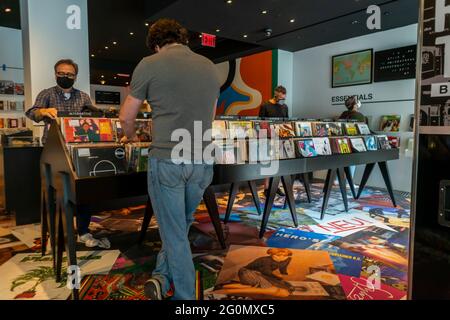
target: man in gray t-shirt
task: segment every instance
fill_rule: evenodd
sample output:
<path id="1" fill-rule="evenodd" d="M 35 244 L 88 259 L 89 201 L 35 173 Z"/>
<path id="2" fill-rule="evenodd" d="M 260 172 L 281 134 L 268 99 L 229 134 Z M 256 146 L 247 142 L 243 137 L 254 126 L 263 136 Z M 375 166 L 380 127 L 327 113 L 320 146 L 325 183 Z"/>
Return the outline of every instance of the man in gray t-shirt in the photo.
<path id="1" fill-rule="evenodd" d="M 202 142 L 204 133 L 211 129 L 218 97 L 220 93 L 220 81 L 217 69 L 211 61 L 193 52 L 187 47 L 188 33 L 180 24 L 173 20 L 163 19 L 158 21 L 150 27 L 148 38 L 148 46 L 157 53 L 145 58 L 138 65 L 133 75 L 130 94 L 121 109 L 120 119 L 126 136 L 123 143 L 137 141 L 134 126 L 136 117 L 143 100 L 147 100 L 151 105 L 153 113 L 153 141 L 149 158 L 148 186 L 153 208 L 158 221 L 163 247 L 158 257 L 157 266 L 145 287 L 145 294 L 153 300 L 159 300 L 173 292 L 173 298 L 179 300 L 195 300 L 195 272 L 188 237 L 189 230 L 194 220 L 193 215 L 213 177 L 213 166 L 201 161 L 204 147 L 211 142 Z M 180 159 L 178 149 L 181 134 L 187 147 L 192 146 Z M 174 133 L 177 137 L 177 141 L 171 141 Z M 183 160 L 181 165 L 178 160 Z"/>

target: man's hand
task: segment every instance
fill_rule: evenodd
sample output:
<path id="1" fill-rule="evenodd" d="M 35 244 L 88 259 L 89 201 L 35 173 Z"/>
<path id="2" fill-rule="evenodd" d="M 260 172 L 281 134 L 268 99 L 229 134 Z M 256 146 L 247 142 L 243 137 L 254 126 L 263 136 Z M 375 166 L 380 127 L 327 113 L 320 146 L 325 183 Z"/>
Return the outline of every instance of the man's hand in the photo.
<path id="1" fill-rule="evenodd" d="M 58 110 L 55 108 L 49 108 L 47 109 L 41 109 L 40 112 L 43 117 L 46 117 L 51 119 L 54 120 L 56 119 L 58 114 Z"/>
<path id="2" fill-rule="evenodd" d="M 141 141 L 139 139 L 138 136 L 134 136 L 133 138 L 129 139 L 129 138 L 125 136 L 121 139 L 120 143 L 122 144 L 137 143 Z"/>

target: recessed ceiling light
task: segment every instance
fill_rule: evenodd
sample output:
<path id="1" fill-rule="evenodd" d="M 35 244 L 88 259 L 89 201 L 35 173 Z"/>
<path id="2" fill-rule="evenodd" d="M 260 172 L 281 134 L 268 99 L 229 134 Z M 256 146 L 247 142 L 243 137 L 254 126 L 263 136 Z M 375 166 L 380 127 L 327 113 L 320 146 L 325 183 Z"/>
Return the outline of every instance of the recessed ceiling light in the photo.
<path id="1" fill-rule="evenodd" d="M 106 82 L 105 80 L 101 80 L 100 82 L 103 86 Z"/>
<path id="2" fill-rule="evenodd" d="M 91 54 L 91 57 L 95 57 L 95 54 Z"/>
<path id="3" fill-rule="evenodd" d="M 149 25 L 149 23 L 144 23 L 146 24 L 144 25 L 148 27 Z"/>
<path id="4" fill-rule="evenodd" d="M 218 34 L 221 30 L 220 29 L 216 29 L 216 31 Z"/>
<path id="5" fill-rule="evenodd" d="M 115 75 L 114 79 L 116 80 L 117 78 Z"/>
<path id="6" fill-rule="evenodd" d="M 117 42 L 115 41 L 114 40 L 113 45 L 117 45 Z"/>
<path id="7" fill-rule="evenodd" d="M 269 12 L 267 10 L 263 10 L 262 13 L 263 14 L 267 14 Z"/>
<path id="8" fill-rule="evenodd" d="M 128 33 L 132 36 L 134 35 L 134 32 L 132 32 Z"/>
<path id="9" fill-rule="evenodd" d="M 290 22 L 290 23 L 294 23 L 295 21 L 295 19 L 291 19 Z"/>
<path id="10" fill-rule="evenodd" d="M 202 35 L 200 33 L 199 38 L 202 38 Z"/>
<path id="11" fill-rule="evenodd" d="M 248 35 L 243 35 L 244 38 L 248 38 Z"/>
<path id="12" fill-rule="evenodd" d="M 226 2 L 227 4 L 231 4 L 234 2 L 231 0 L 227 0 Z"/>
<path id="13" fill-rule="evenodd" d="M 104 78 L 106 76 L 102 75 L 101 74 L 101 78 Z"/>
<path id="14" fill-rule="evenodd" d="M 129 85 L 129 82 L 126 82 L 126 85 Z"/>
<path id="15" fill-rule="evenodd" d="M 8 13 L 12 12 L 12 9 L 10 8 L 6 8 L 5 7 L 4 12 Z"/>
<path id="16" fill-rule="evenodd" d="M 107 46 L 105 46 L 105 49 L 108 50 L 110 48 Z"/>

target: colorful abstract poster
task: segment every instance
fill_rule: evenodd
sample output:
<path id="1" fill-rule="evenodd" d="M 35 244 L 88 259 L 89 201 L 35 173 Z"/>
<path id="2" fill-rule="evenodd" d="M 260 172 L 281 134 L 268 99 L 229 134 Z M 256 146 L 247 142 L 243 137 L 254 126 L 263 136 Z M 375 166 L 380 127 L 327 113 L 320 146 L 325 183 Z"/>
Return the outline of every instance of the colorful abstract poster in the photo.
<path id="1" fill-rule="evenodd" d="M 231 246 L 226 258 L 215 287 L 214 294 L 235 297 L 241 297 L 255 299 L 281 299 L 285 300 L 310 299 L 341 299 L 340 289 L 342 289 L 339 282 L 336 282 L 336 275 L 333 264 L 328 253 L 320 251 L 315 251 L 275 248 L 269 248 L 242 246 Z"/>
<path id="2" fill-rule="evenodd" d="M 272 98 L 273 88 L 278 84 L 274 84 L 275 79 L 272 74 L 276 74 L 274 59 L 276 61 L 277 57 L 272 50 L 263 52 L 234 60 L 232 60 L 216 65 L 222 80 L 222 87 L 221 94 L 218 101 L 216 115 L 258 116 L 262 104 Z"/>
<path id="3" fill-rule="evenodd" d="M 280 248 L 304 249 L 308 249 L 312 245 L 323 242 L 328 242 L 334 240 L 339 237 L 326 235 L 316 233 L 306 232 L 294 229 L 281 228 L 274 233 L 267 241 L 267 246 L 271 247 Z"/>
<path id="4" fill-rule="evenodd" d="M 406 271 L 408 267 L 409 230 L 408 228 L 398 228 L 393 231 L 378 227 L 373 226 L 366 229 L 331 242 L 331 244 L 350 251 L 358 253 L 375 260 L 383 263 L 394 268 Z"/>
<path id="5" fill-rule="evenodd" d="M 42 254 L 17 254 L 7 262 L 0 267 L 0 273 L 2 277 L 0 284 L 0 300 L 66 300 L 72 292 L 66 287 L 67 261 L 65 256 L 63 259 L 63 265 L 62 272 L 63 278 L 61 283 L 56 283 L 54 273 L 53 264 L 53 260 L 51 256 L 42 257 Z M 90 252 L 77 252 L 78 265 L 81 269 L 81 275 L 98 274 L 108 274 L 120 253 L 119 251 L 90 251 Z"/>
<path id="6" fill-rule="evenodd" d="M 407 294 L 407 293 L 388 286 L 381 283 L 379 287 L 368 279 L 364 278 L 351 277 L 343 275 L 339 275 L 340 281 L 345 292 L 347 300 L 402 300 Z"/>
<path id="7" fill-rule="evenodd" d="M 325 242 L 321 242 L 313 245 L 308 248 L 308 250 L 313 250 L 324 251 L 328 252 L 333 262 L 336 272 L 339 274 L 356 277 L 360 277 L 364 261 L 364 257 L 360 254 L 349 251 L 332 245 L 332 244 Z"/>

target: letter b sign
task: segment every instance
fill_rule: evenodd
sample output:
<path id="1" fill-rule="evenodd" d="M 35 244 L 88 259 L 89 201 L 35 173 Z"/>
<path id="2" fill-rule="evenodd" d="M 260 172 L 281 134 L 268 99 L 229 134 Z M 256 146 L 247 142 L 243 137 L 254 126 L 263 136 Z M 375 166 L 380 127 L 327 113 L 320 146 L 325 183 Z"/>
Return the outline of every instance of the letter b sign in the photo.
<path id="1" fill-rule="evenodd" d="M 67 7 L 66 14 L 68 14 L 69 15 L 66 21 L 66 23 L 67 29 L 72 30 L 80 30 L 81 28 L 81 10 L 79 6 L 75 5 L 71 5 Z"/>

